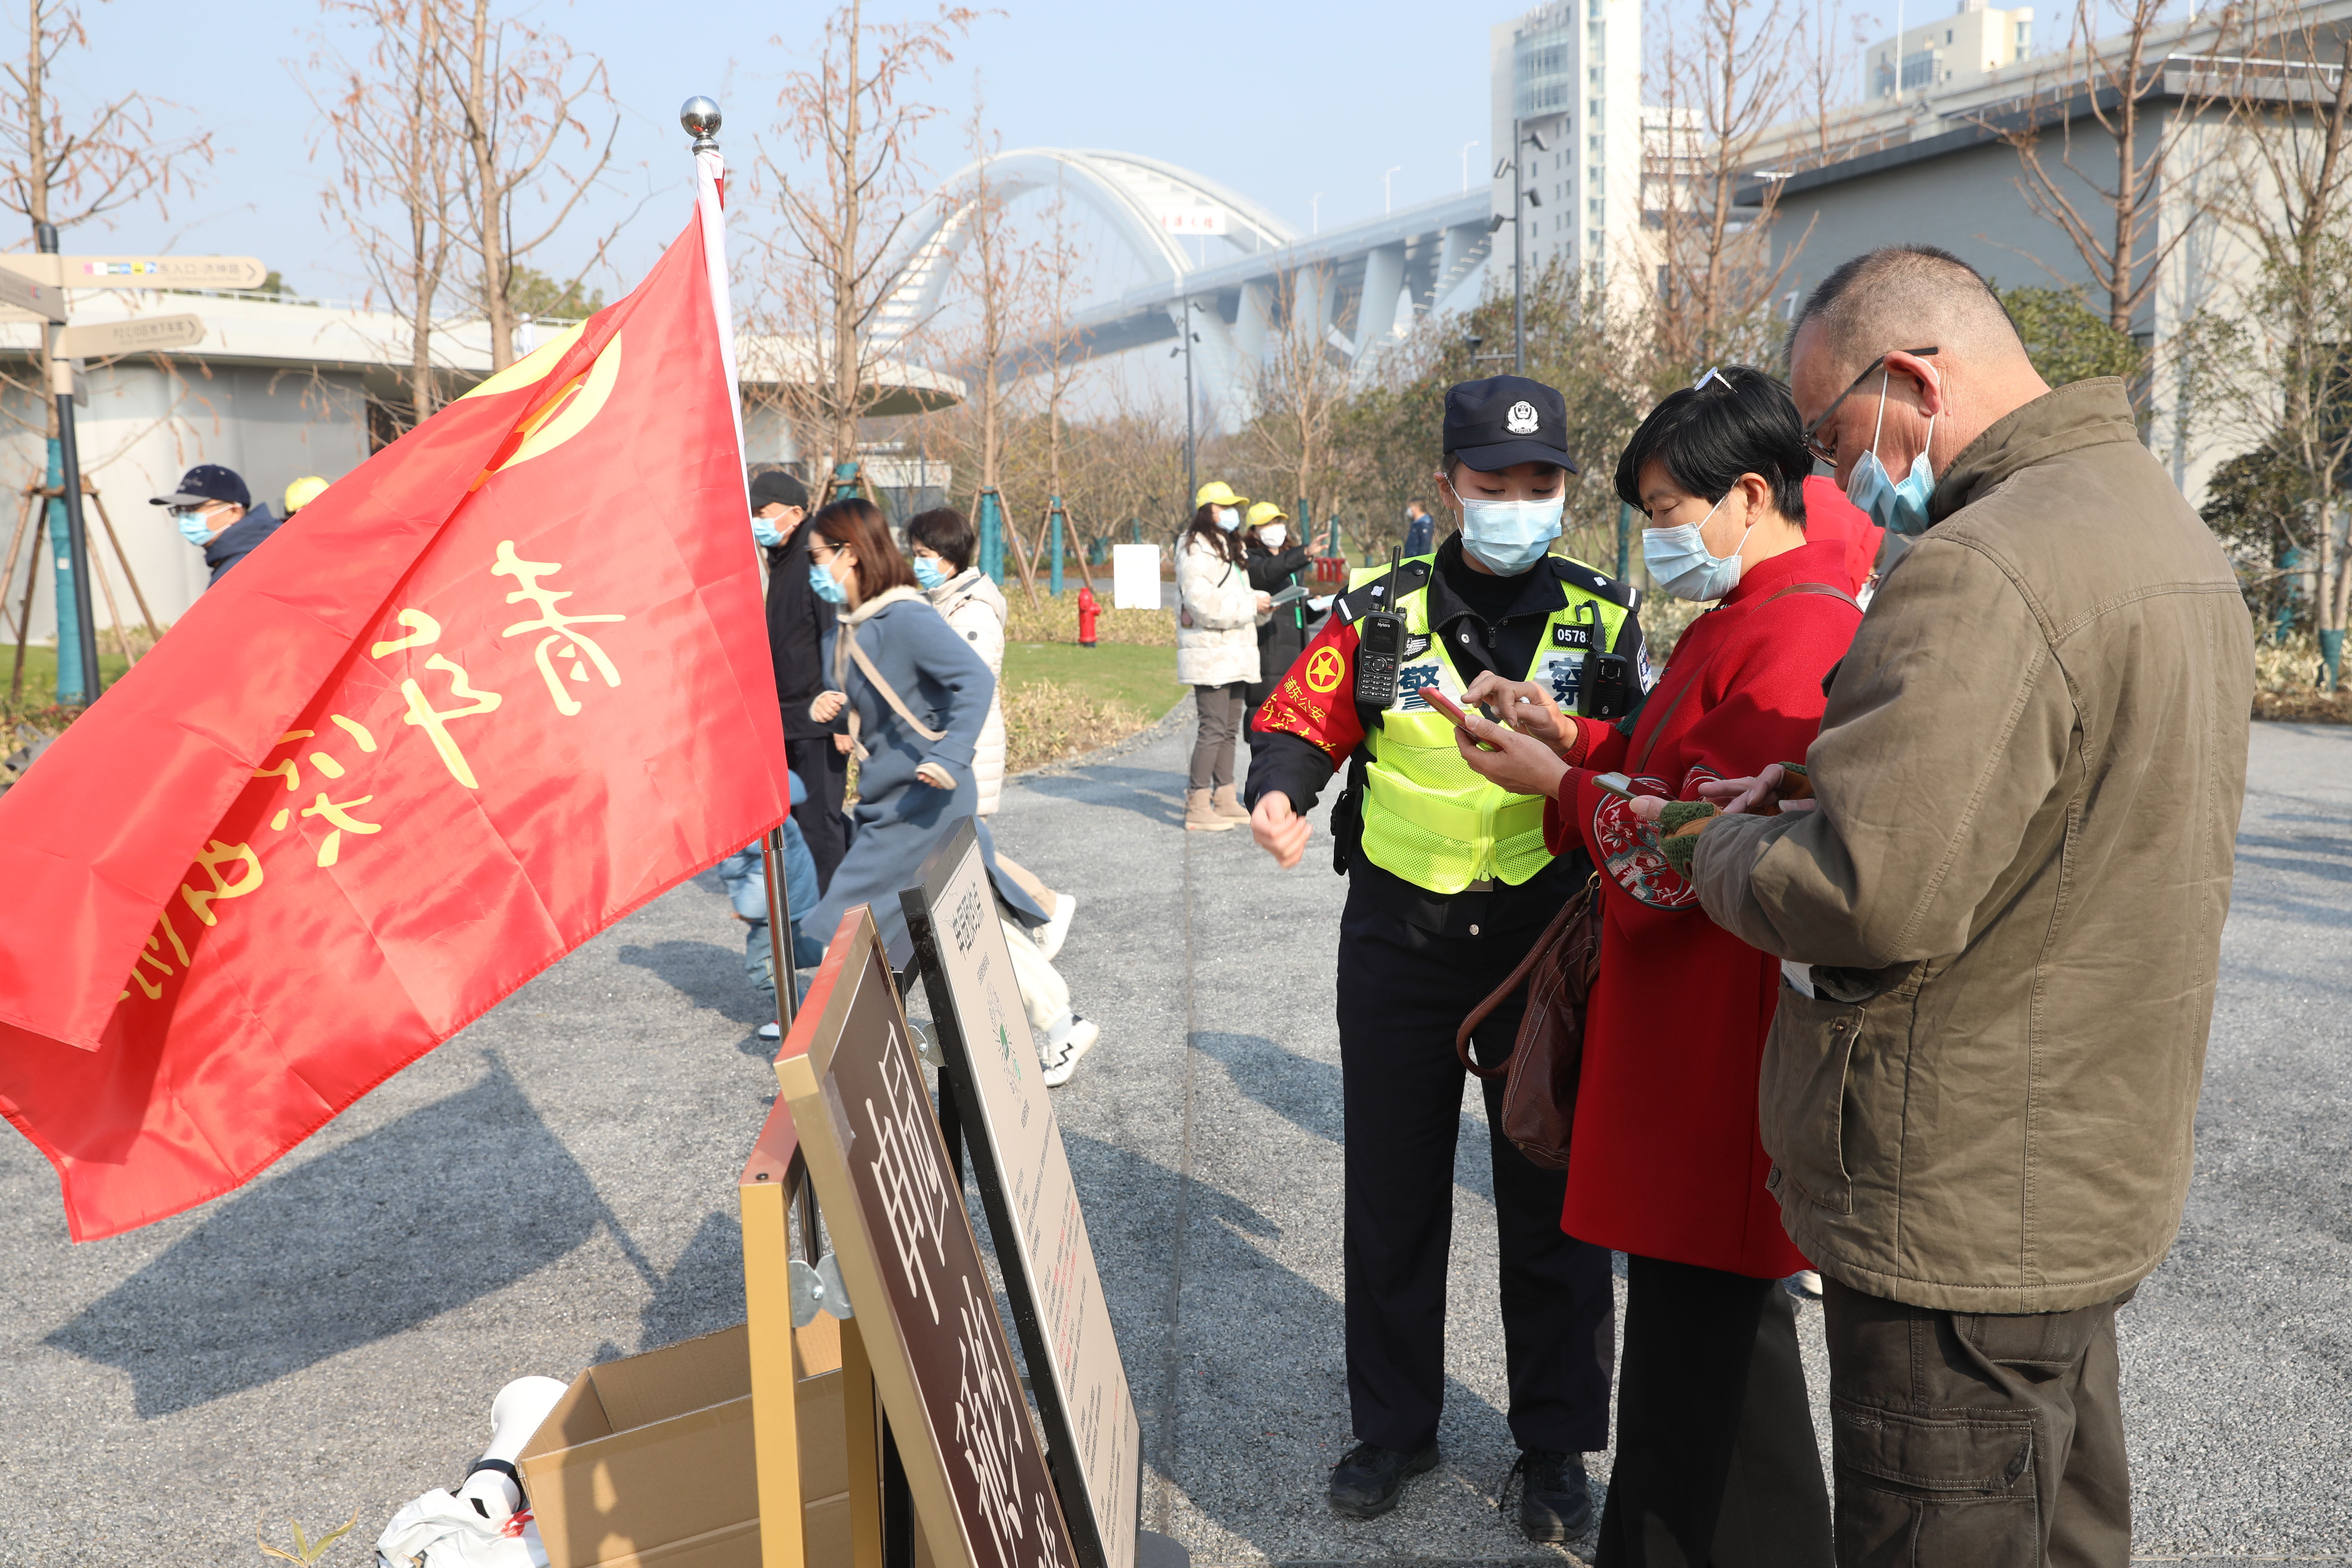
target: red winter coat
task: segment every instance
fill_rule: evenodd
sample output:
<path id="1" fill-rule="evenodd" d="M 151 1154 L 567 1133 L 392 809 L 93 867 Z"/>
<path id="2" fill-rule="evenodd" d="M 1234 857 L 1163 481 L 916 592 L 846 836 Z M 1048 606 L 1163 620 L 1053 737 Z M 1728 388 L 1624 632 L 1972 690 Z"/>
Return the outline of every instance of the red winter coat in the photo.
<path id="1" fill-rule="evenodd" d="M 1782 1229 L 1780 1205 L 1762 1184 L 1769 1165 L 1759 1135 L 1758 1073 L 1780 983 L 1780 963 L 1717 926 L 1699 907 L 1696 893 L 1647 845 L 1625 803 L 1593 786 L 1596 772 L 1626 771 L 1643 793 L 1694 800 L 1701 779 L 1748 776 L 1770 763 L 1801 761 L 1820 726 L 1825 674 L 1843 655 L 1860 619 L 1852 604 L 1822 593 L 1783 591 L 1799 583 L 1852 591 L 1847 541 L 1814 542 L 1757 565 L 1719 605 L 1685 630 L 1645 704 L 1631 741 L 1602 721 L 1577 720 L 1585 748 L 1547 811 L 1547 842 L 1556 854 L 1580 835 L 1601 872 L 1604 925 L 1600 974 L 1590 1004 L 1562 1225 L 1572 1237 L 1617 1250 L 1760 1278 L 1780 1278 L 1807 1266 Z"/>

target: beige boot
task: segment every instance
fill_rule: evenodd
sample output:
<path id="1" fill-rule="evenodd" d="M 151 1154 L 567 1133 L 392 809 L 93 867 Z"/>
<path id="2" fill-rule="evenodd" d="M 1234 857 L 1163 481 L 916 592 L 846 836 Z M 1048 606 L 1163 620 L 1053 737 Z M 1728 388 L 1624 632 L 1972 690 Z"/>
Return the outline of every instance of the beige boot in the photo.
<path id="1" fill-rule="evenodd" d="M 1234 820 L 1218 814 L 1212 804 L 1212 792 L 1205 790 L 1187 790 L 1184 826 L 1187 831 L 1222 832 L 1231 829 L 1234 825 Z"/>
<path id="2" fill-rule="evenodd" d="M 1216 814 L 1238 823 L 1249 821 L 1251 814 L 1237 799 L 1236 786 L 1231 784 L 1215 788 L 1212 794 L 1212 805 Z"/>

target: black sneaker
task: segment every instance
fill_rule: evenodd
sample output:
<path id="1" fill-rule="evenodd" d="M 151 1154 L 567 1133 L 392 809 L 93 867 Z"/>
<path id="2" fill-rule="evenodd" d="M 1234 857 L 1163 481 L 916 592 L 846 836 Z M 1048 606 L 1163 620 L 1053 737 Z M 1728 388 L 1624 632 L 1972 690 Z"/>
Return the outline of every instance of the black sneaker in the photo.
<path id="1" fill-rule="evenodd" d="M 1523 1450 L 1498 1498 L 1498 1507 L 1507 1500 L 1513 1476 L 1521 1480 L 1519 1523 L 1528 1541 L 1542 1543 L 1563 1542 L 1583 1534 L 1593 1520 L 1593 1508 L 1589 1481 L 1580 1455 L 1540 1450 Z"/>
<path id="2" fill-rule="evenodd" d="M 1439 1464 L 1440 1451 L 1434 1441 L 1417 1453 L 1406 1453 L 1363 1441 L 1343 1457 L 1331 1472 L 1328 1495 L 1332 1510 L 1349 1517 L 1370 1520 L 1395 1508 L 1408 1478 L 1431 1471 Z"/>

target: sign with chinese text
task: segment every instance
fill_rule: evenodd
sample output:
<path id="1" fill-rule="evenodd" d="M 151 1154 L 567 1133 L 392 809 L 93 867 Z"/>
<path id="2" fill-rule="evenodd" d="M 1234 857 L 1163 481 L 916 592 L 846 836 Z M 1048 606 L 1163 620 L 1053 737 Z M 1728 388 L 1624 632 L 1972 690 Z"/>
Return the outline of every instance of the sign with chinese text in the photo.
<path id="1" fill-rule="evenodd" d="M 1214 237 L 1224 236 L 1227 231 L 1225 210 L 1220 207 L 1201 206 L 1161 209 L 1157 216 L 1163 231 L 1172 235 Z"/>
<path id="2" fill-rule="evenodd" d="M 793 1030 L 775 1063 L 904 1468 L 924 1537 L 937 1568 L 1076 1568 L 1066 1525 L 1013 1364 L 988 1279 L 868 908 L 859 905 L 844 917 Z"/>
<path id="3" fill-rule="evenodd" d="M 971 1152 L 1045 1426 L 1050 1456 L 1077 1547 L 1090 1568 L 1132 1568 L 1139 1500 L 1139 1427 L 1058 1122 L 1051 1104 L 977 835 L 967 821 L 924 866 L 922 884 L 902 898 Z"/>
<path id="4" fill-rule="evenodd" d="M 0 923 L 0 1108 L 58 1166 L 75 1237 L 104 1236 L 184 1208 L 244 1182 L 364 1093 L 614 921 L 764 831 L 787 809 L 781 727 L 750 530 L 720 297 L 709 282 L 714 202 L 631 295 L 483 384 L 340 481 L 221 581 L 0 800 L 0 885 L 9 888 L 10 920 Z"/>

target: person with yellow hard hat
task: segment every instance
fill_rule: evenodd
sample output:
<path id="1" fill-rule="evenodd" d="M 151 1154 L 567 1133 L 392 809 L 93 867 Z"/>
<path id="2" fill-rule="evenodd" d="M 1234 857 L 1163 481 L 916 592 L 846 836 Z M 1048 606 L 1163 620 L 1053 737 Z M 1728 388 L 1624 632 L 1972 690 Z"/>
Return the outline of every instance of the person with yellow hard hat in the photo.
<path id="1" fill-rule="evenodd" d="M 1249 818 L 1236 798 L 1234 770 L 1235 745 L 1245 710 L 1247 687 L 1261 675 L 1255 627 L 1272 615 L 1271 596 L 1252 587 L 1239 531 L 1249 500 L 1220 479 L 1201 486 L 1195 496 L 1196 510 L 1177 547 L 1177 582 L 1179 593 L 1178 680 L 1194 687 L 1198 721 L 1186 796 L 1185 827 L 1189 831 L 1224 831 Z"/>
<path id="2" fill-rule="evenodd" d="M 1462 527 L 1432 552 L 1360 572 L 1257 714 L 1248 787 L 1255 838 L 1287 869 L 1304 856 L 1315 797 L 1344 766 L 1349 782 L 1331 816 L 1336 867 L 1349 878 L 1335 964 L 1344 1128 L 1343 1259 L 1346 1362 L 1355 1445 L 1330 1472 L 1327 1496 L 1333 1511 L 1361 1520 L 1395 1508 L 1410 1479 L 1436 1468 L 1445 1373 L 1448 1256 L 1465 1072 L 1454 1046 L 1460 1026 L 1510 975 L 1594 868 L 1580 847 L 1555 856 L 1546 839 L 1547 800 L 1494 785 L 1462 762 L 1450 717 L 1482 675 L 1526 683 L 1531 700 L 1597 719 L 1622 720 L 1642 695 L 1643 644 L 1635 589 L 1557 552 L 1570 475 L 1565 399 L 1549 385 L 1507 374 L 1455 385 L 1446 395 L 1437 484 Z M 1607 1447 L 1613 1308 L 1610 1251 L 1562 1233 L 1565 1172 L 1539 1167 L 1502 1133 L 1501 1082 L 1485 1084 L 1500 1279 L 1495 1304 L 1503 1326 L 1510 1433 L 1520 1450 L 1518 1524 L 1531 1541 L 1558 1543 L 1584 1532 L 1594 1510 L 1582 1456 Z M 1527 1005 L 1525 989 L 1505 997 L 1470 1033 L 1480 1061 L 1490 1068 L 1509 1056 Z"/>
<path id="3" fill-rule="evenodd" d="M 314 500 L 329 489 L 329 480 L 314 475 L 296 479 L 288 485 L 284 493 L 284 516 L 289 519 L 303 507 Z"/>

